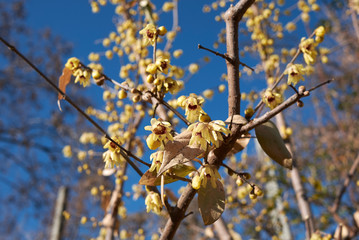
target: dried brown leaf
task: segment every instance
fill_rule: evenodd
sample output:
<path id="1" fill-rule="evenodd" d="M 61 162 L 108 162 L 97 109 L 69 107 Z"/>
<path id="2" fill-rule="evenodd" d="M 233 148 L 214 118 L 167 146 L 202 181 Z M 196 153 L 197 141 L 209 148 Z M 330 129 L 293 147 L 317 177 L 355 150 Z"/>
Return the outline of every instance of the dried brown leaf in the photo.
<path id="1" fill-rule="evenodd" d="M 69 83 L 71 80 L 72 71 L 69 68 L 65 67 L 64 66 L 62 74 L 59 78 L 59 89 L 64 93 L 66 93 L 66 87 Z M 60 110 L 61 110 L 60 101 L 61 100 L 65 98 L 63 96 L 60 92 L 58 95 L 58 105 Z"/>
<path id="2" fill-rule="evenodd" d="M 250 140 L 251 135 L 248 133 L 241 135 L 241 138 L 237 139 L 233 147 L 229 153 L 228 152 L 228 156 L 229 156 L 233 155 L 243 150 L 248 144 Z"/>
<path id="3" fill-rule="evenodd" d="M 139 182 L 139 184 L 143 185 L 152 186 L 157 186 L 161 185 L 161 177 L 157 176 L 156 172 L 152 172 L 146 171 L 141 178 Z M 194 167 L 182 164 L 178 164 L 178 165 L 172 167 L 171 170 L 171 174 L 172 174 L 179 177 L 183 177 L 187 176 L 190 172 L 192 172 L 196 170 Z M 174 182 L 179 180 L 175 178 L 170 175 L 165 174 L 164 179 L 164 184 L 168 184 Z"/>
<path id="4" fill-rule="evenodd" d="M 224 211 L 225 207 L 225 194 L 223 184 L 218 180 L 216 180 L 216 188 L 213 188 L 210 182 L 207 183 L 206 187 L 201 186 L 199 190 L 198 191 L 198 202 L 199 210 L 205 225 L 209 225 L 213 223 L 220 218 L 220 217 Z"/>
<path id="5" fill-rule="evenodd" d="M 188 146 L 189 142 L 192 135 L 191 131 L 186 130 L 182 133 L 174 137 L 174 141 L 167 143 L 165 147 L 164 154 L 164 158 L 161 166 L 157 175 L 158 176 L 165 172 L 165 171 L 178 164 L 183 164 L 192 160 L 202 154 L 204 151 L 197 146 L 193 145 L 194 146 Z"/>

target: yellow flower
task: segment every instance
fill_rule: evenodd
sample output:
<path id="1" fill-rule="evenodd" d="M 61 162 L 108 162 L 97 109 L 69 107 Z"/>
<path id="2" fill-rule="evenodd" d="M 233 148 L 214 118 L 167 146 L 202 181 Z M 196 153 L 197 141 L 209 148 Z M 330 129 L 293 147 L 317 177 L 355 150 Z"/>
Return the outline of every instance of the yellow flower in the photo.
<path id="1" fill-rule="evenodd" d="M 315 48 L 317 45 L 317 43 L 311 38 L 308 39 L 302 38 L 301 42 L 299 45 L 300 50 L 302 51 L 305 62 L 309 65 L 315 63 L 317 55 L 317 50 L 316 52 Z"/>
<path id="2" fill-rule="evenodd" d="M 155 26 L 152 24 L 147 24 L 146 27 L 139 32 L 142 36 L 143 34 L 144 45 L 146 46 L 150 44 L 153 45 L 155 44 L 157 31 Z"/>
<path id="3" fill-rule="evenodd" d="M 292 84 L 295 86 L 300 80 L 304 81 L 304 79 L 303 75 L 305 74 L 305 70 L 302 64 L 288 64 L 287 68 L 284 73 L 287 74 L 288 74 L 288 79 L 287 83 L 288 85 Z"/>
<path id="4" fill-rule="evenodd" d="M 204 122 L 200 122 L 192 124 L 188 127 L 188 130 L 193 132 L 190 140 L 189 145 L 195 144 L 199 144 L 201 149 L 205 151 L 207 150 L 207 145 L 212 144 L 217 148 L 219 147 L 220 141 L 223 141 L 223 137 L 221 133 L 226 134 L 230 133 L 230 130 L 225 127 L 225 123 L 223 121 L 217 120 L 218 121 Z"/>
<path id="5" fill-rule="evenodd" d="M 216 181 L 217 179 L 221 179 L 221 177 L 216 167 L 208 165 L 206 165 L 201 169 L 201 173 L 200 174 L 195 176 L 192 180 L 192 187 L 197 190 L 198 189 L 202 186 L 205 187 L 207 186 L 207 182 L 210 181 L 212 187 L 215 188 L 217 187 Z"/>
<path id="6" fill-rule="evenodd" d="M 169 92 L 168 91 L 172 94 L 174 94 L 180 91 L 182 87 L 180 84 L 180 81 L 177 81 L 170 77 L 166 77 L 168 78 L 165 78 L 165 80 L 163 84 L 164 89 L 165 87 L 165 92 Z"/>
<path id="7" fill-rule="evenodd" d="M 163 159 L 164 151 L 158 151 L 154 153 L 153 152 L 150 156 L 150 160 L 152 161 L 152 164 L 149 170 L 151 172 L 156 171 L 154 172 L 158 172 L 161 166 Z"/>
<path id="8" fill-rule="evenodd" d="M 170 63 L 170 60 L 168 58 L 160 57 L 156 60 L 155 66 L 156 65 L 159 70 L 165 74 L 168 74 L 168 71 L 171 66 L 169 63 Z"/>
<path id="9" fill-rule="evenodd" d="M 62 151 L 64 156 L 64 157 L 69 158 L 73 157 L 72 156 L 72 150 L 70 145 L 66 145 L 63 149 Z"/>
<path id="10" fill-rule="evenodd" d="M 323 41 L 325 33 L 326 33 L 325 28 L 323 26 L 319 26 L 319 27 L 315 29 L 315 34 L 316 36 L 315 41 L 319 43 Z"/>
<path id="11" fill-rule="evenodd" d="M 159 194 L 155 192 L 151 191 L 149 191 L 145 199 L 146 208 L 147 212 L 153 211 L 155 214 L 159 215 L 162 209 L 162 202 L 161 202 Z"/>
<path id="12" fill-rule="evenodd" d="M 120 164 L 122 161 L 121 150 L 116 144 L 109 140 L 104 146 L 105 150 L 106 148 L 108 149 L 107 151 L 103 153 L 103 157 L 105 164 L 105 168 L 112 168 L 116 165 Z M 116 137 L 113 138 L 113 139 L 116 143 L 121 144 L 122 144 L 122 140 L 120 138 Z"/>
<path id="13" fill-rule="evenodd" d="M 171 134 L 171 124 L 168 122 L 160 120 L 162 119 L 157 120 L 154 118 L 151 119 L 151 126 L 145 126 L 144 130 L 148 130 L 153 132 L 148 136 L 146 140 L 148 146 L 152 151 L 170 140 L 171 141 L 173 141 L 173 137 Z"/>
<path id="14" fill-rule="evenodd" d="M 73 71 L 78 68 L 80 64 L 80 60 L 78 58 L 74 57 L 73 57 L 69 59 L 68 58 L 67 64 L 66 62 L 65 67 Z"/>
<path id="15" fill-rule="evenodd" d="M 89 85 L 90 85 L 90 83 L 91 73 L 89 71 L 81 69 L 76 69 L 74 73 L 72 74 L 76 77 L 74 82 L 76 83 L 78 82 L 85 87 Z"/>
<path id="16" fill-rule="evenodd" d="M 195 94 L 191 93 L 189 97 L 183 96 L 179 97 L 177 101 L 177 105 L 183 108 L 185 108 L 185 114 L 188 121 L 192 123 L 198 121 L 198 120 L 200 113 L 204 113 L 204 112 L 201 107 L 204 102 L 204 98 Z"/>
<path id="17" fill-rule="evenodd" d="M 283 101 L 282 96 L 281 94 L 273 92 L 271 89 L 267 89 L 263 95 L 262 101 L 271 109 L 273 109 Z"/>

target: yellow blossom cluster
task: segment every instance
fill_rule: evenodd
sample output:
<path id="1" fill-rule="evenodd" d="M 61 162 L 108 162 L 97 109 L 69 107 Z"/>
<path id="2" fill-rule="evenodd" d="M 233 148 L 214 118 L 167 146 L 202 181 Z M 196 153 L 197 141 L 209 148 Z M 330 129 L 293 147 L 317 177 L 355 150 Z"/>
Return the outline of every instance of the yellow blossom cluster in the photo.
<path id="1" fill-rule="evenodd" d="M 192 180 L 192 187 L 197 190 L 202 187 L 206 187 L 208 182 L 210 182 L 211 186 L 214 188 L 218 187 L 217 186 L 216 181 L 217 179 L 221 179 L 221 177 L 216 167 L 214 166 L 206 165 L 201 168 L 200 173 L 195 175 Z"/>
<path id="2" fill-rule="evenodd" d="M 116 165 L 118 165 L 122 162 L 125 161 L 121 155 L 121 150 L 115 143 L 110 140 L 108 140 L 108 141 L 104 146 L 105 149 L 109 149 L 107 151 L 103 153 L 103 157 L 105 164 L 105 168 L 112 168 Z M 115 136 L 115 137 L 111 138 L 118 144 L 121 145 L 123 140 L 120 138 Z"/>
<path id="3" fill-rule="evenodd" d="M 274 91 L 270 89 L 267 89 L 264 93 L 262 99 L 263 102 L 271 109 L 273 109 L 281 103 L 282 103 L 283 99 L 283 96 L 281 94 Z"/>
<path id="4" fill-rule="evenodd" d="M 162 209 L 162 203 L 160 199 L 160 197 L 158 193 L 152 191 L 148 191 L 145 200 L 146 208 L 147 212 L 153 211 L 155 214 L 159 215 Z"/>
<path id="5" fill-rule="evenodd" d="M 158 120 L 152 117 L 151 122 L 151 126 L 146 126 L 145 129 L 146 130 L 152 131 L 152 133 L 147 137 L 146 142 L 148 146 L 151 150 L 154 150 L 161 146 L 162 146 L 169 141 L 173 141 L 173 137 L 171 133 L 171 125 L 169 122 L 163 121 L 160 119 Z"/>
<path id="6" fill-rule="evenodd" d="M 204 98 L 193 93 L 191 93 L 188 97 L 184 96 L 180 96 L 177 100 L 177 106 L 179 106 L 185 109 L 185 114 L 188 121 L 192 123 L 198 121 L 200 114 L 204 112 L 202 108 L 202 106 L 204 102 Z"/>
<path id="7" fill-rule="evenodd" d="M 224 140 L 222 134 L 229 134 L 230 130 L 225 127 L 225 123 L 223 121 L 217 120 L 216 121 L 206 122 L 199 122 L 191 124 L 188 128 L 188 130 L 192 132 L 192 135 L 190 140 L 189 145 L 193 145 L 194 144 L 199 145 L 202 150 L 206 151 L 209 145 L 213 143 L 213 146 L 217 148 L 220 146 L 220 142 Z"/>

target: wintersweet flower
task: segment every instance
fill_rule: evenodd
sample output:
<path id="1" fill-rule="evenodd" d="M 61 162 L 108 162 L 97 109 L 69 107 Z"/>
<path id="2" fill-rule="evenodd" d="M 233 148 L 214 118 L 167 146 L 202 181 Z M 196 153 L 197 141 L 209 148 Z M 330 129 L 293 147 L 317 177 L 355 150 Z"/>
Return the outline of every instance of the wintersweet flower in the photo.
<path id="1" fill-rule="evenodd" d="M 162 119 L 157 120 L 154 118 L 151 119 L 151 126 L 145 126 L 144 130 L 148 130 L 153 132 L 148 136 L 146 140 L 148 147 L 152 150 L 156 149 L 168 141 L 173 141 L 173 137 L 171 134 L 171 124 L 168 122 L 160 120 Z"/>
<path id="2" fill-rule="evenodd" d="M 192 180 L 192 187 L 197 190 L 202 186 L 202 187 L 206 187 L 208 181 L 210 182 L 212 187 L 215 188 L 217 187 L 216 181 L 217 179 L 221 179 L 221 177 L 216 167 L 208 165 L 205 165 L 201 170 L 200 174 L 197 174 Z"/>
<path id="3" fill-rule="evenodd" d="M 122 162 L 121 149 L 113 142 L 109 140 L 104 146 L 105 149 L 109 149 L 107 151 L 103 153 L 103 157 L 105 164 L 105 168 L 112 168 L 116 165 L 120 164 Z M 116 137 L 113 138 L 113 139 L 116 143 L 121 144 L 122 144 L 122 140 L 120 138 Z"/>
<path id="4" fill-rule="evenodd" d="M 73 71 L 78 68 L 80 64 L 80 60 L 78 58 L 74 57 L 73 57 L 69 59 L 68 58 L 67 64 L 66 62 L 65 67 Z"/>
<path id="5" fill-rule="evenodd" d="M 263 95 L 262 100 L 270 109 L 273 109 L 283 101 L 282 95 L 278 93 L 274 92 L 270 89 L 267 89 Z"/>
<path id="6" fill-rule="evenodd" d="M 168 58 L 160 57 L 156 60 L 155 65 L 157 66 L 158 70 L 159 70 L 165 74 L 168 74 L 168 70 L 169 70 L 171 66 L 170 64 L 170 60 Z"/>
<path id="7" fill-rule="evenodd" d="M 288 75 L 288 79 L 287 83 L 288 85 L 292 84 L 295 86 L 300 80 L 304 81 L 304 79 L 303 75 L 305 74 L 305 70 L 302 64 L 288 64 L 287 68 L 284 73 Z"/>
<path id="8" fill-rule="evenodd" d="M 164 152 L 165 151 L 158 151 L 154 153 L 153 152 L 150 156 L 150 160 L 152 161 L 152 164 L 149 170 L 149 172 L 158 172 L 161 166 L 163 160 Z"/>
<path id="9" fill-rule="evenodd" d="M 311 38 L 308 39 L 302 38 L 300 43 L 299 46 L 300 49 L 303 54 L 304 59 L 306 63 L 306 64 L 310 65 L 315 63 L 317 55 L 317 50 L 316 52 L 315 48 L 317 45 L 317 43 Z"/>
<path id="10" fill-rule="evenodd" d="M 225 127 L 225 123 L 223 121 L 217 120 L 216 121 L 206 122 L 200 122 L 192 124 L 188 127 L 188 131 L 192 131 L 192 135 L 190 140 L 189 145 L 198 144 L 202 150 L 206 151 L 208 146 L 208 145 L 212 144 L 217 148 L 218 148 L 220 144 L 220 141 L 224 141 L 223 140 L 222 132 L 224 134 L 229 134 L 230 130 Z"/>
<path id="11" fill-rule="evenodd" d="M 155 214 L 159 215 L 162 209 L 162 202 L 161 202 L 159 194 L 155 192 L 151 191 L 149 191 L 145 199 L 146 208 L 147 212 L 153 211 Z"/>
<path id="12" fill-rule="evenodd" d="M 200 115 L 200 113 L 204 113 L 204 112 L 201 107 L 204 102 L 205 101 L 203 97 L 197 95 L 192 93 L 189 97 L 183 96 L 179 97 L 177 101 L 177 105 L 183 108 L 185 108 L 185 114 L 188 121 L 192 123 L 198 121 L 198 119 Z"/>
<path id="13" fill-rule="evenodd" d="M 156 27 L 153 24 L 149 23 L 151 24 L 147 24 L 146 27 L 139 32 L 142 36 L 143 35 L 144 44 L 145 46 L 150 45 L 148 44 L 154 45 L 157 37 L 157 31 Z"/>
<path id="14" fill-rule="evenodd" d="M 91 72 L 79 68 L 74 71 L 73 75 L 76 77 L 74 82 L 76 83 L 78 82 L 85 87 L 89 85 L 90 85 Z"/>

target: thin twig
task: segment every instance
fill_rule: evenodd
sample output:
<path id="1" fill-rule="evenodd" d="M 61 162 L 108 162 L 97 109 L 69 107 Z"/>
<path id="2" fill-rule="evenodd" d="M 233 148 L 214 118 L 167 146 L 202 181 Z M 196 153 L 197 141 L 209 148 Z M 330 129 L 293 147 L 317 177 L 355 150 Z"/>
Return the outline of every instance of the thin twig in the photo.
<path id="1" fill-rule="evenodd" d="M 28 59 L 13 46 L 0 36 L 0 41 L 6 45 L 9 49 L 15 53 L 22 59 L 30 66 L 49 84 L 59 93 L 62 95 L 63 99 L 67 101 L 73 107 L 84 117 L 103 134 L 104 134 L 106 138 L 120 148 L 120 153 L 137 173 L 141 176 L 144 174 L 142 172 L 128 157 L 129 154 L 131 157 L 135 157 L 135 156 L 120 145 L 109 136 L 105 130 L 101 127 L 88 115 L 81 109 L 79 108 L 75 102 L 60 89 L 44 74 Z M 138 159 L 136 156 L 136 161 Z"/>
<path id="2" fill-rule="evenodd" d="M 217 56 L 219 56 L 223 58 L 228 61 L 232 61 L 233 60 L 226 55 L 227 54 L 222 54 L 218 52 L 212 50 L 203 46 L 200 44 L 198 44 L 198 48 L 201 49 L 206 50 L 216 55 Z M 252 71 L 254 71 L 254 69 L 246 64 L 240 61 L 239 60 L 239 64 L 245 67 L 246 67 Z"/>
<path id="3" fill-rule="evenodd" d="M 359 167 L 359 155 L 358 155 L 350 169 L 345 180 L 344 180 L 343 184 L 336 197 L 334 201 L 334 203 L 330 211 L 336 213 L 340 206 L 341 200 L 346 190 L 349 185 L 351 180 L 355 174 L 356 169 Z"/>

